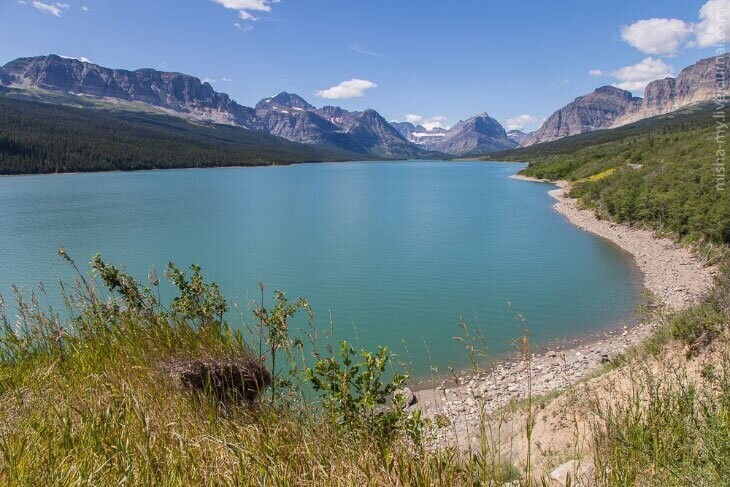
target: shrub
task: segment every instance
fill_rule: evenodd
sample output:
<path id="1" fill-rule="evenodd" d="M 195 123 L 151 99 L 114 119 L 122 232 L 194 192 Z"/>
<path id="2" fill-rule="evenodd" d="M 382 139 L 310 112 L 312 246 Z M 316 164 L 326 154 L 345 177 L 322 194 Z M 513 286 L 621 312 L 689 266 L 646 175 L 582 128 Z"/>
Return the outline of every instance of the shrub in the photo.
<path id="1" fill-rule="evenodd" d="M 396 374 L 388 381 L 383 381 L 389 361 L 388 348 L 381 347 L 374 353 L 361 350 L 359 356 L 347 341 L 342 341 L 337 355 L 319 360 L 313 367 L 305 369 L 305 376 L 322 399 L 324 407 L 337 422 L 350 430 L 362 428 L 382 438 L 392 437 L 397 431 L 406 431 L 415 441 L 420 439 L 422 427 L 420 412 L 416 411 L 410 416 L 405 413 L 405 399 L 398 389 L 404 386 L 407 376 Z M 394 396 L 392 407 L 388 408 L 382 407 Z"/>

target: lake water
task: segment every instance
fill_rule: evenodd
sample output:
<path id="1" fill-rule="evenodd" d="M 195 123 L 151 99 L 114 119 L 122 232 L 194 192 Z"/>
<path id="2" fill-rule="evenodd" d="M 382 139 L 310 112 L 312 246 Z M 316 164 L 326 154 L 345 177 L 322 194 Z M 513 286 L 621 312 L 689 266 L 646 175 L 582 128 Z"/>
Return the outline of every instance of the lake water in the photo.
<path id="1" fill-rule="evenodd" d="M 0 178 L 0 291 L 8 297 L 12 282 L 29 290 L 42 281 L 53 290 L 55 280 L 72 275 L 55 252 L 63 245 L 80 265 L 99 251 L 108 262 L 122 264 L 144 282 L 151 266 L 162 269 L 169 260 L 181 265 L 200 264 L 207 277 L 219 283 L 227 296 L 244 302 L 258 295 L 257 282 L 264 281 L 267 290 L 282 289 L 291 297 L 305 296 L 311 302 L 319 329 L 333 324 L 337 338 L 347 338 L 366 349 L 388 344 L 423 377 L 433 365 L 443 374 L 447 365 L 462 366 L 468 362 L 463 346 L 455 341 L 460 317 L 483 332 L 494 355 L 510 350 L 510 341 L 521 333 L 514 315 L 524 314 L 533 342 L 544 343 L 552 339 L 588 333 L 626 321 L 634 310 L 640 295 L 640 277 L 629 256 L 610 243 L 577 229 L 552 209 L 547 185 L 509 179 L 521 166 L 515 164 L 435 162 L 311 164 L 275 167 L 80 174 Z"/>

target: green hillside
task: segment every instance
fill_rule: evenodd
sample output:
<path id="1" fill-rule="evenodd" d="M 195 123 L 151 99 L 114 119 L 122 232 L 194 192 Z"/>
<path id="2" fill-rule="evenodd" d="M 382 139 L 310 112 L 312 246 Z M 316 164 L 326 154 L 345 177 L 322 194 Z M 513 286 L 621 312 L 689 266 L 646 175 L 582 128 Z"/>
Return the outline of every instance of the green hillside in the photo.
<path id="1" fill-rule="evenodd" d="M 0 174 L 27 174 L 96 171 L 285 164 L 290 163 L 364 159 L 368 156 L 334 149 L 295 143 L 260 132 L 226 125 L 198 124 L 174 117 L 147 112 L 98 110 L 55 105 L 0 97 Z"/>
<path id="2" fill-rule="evenodd" d="M 531 164 L 520 174 L 553 180 L 564 179 L 575 182 L 570 194 L 597 211 L 600 216 L 622 222 L 640 222 L 673 233 L 684 239 L 730 243 L 730 196 L 728 188 L 723 188 L 715 168 L 716 152 L 722 148 L 716 139 L 718 121 L 713 105 L 691 109 L 645 120 L 619 128 L 583 134 L 533 146 L 490 155 L 489 160 L 523 161 Z"/>

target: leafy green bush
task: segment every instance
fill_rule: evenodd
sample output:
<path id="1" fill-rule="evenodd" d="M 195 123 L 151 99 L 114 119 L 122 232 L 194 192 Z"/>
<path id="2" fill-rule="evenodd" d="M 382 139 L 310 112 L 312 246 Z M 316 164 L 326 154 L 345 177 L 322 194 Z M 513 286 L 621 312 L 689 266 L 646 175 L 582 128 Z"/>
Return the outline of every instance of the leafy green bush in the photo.
<path id="1" fill-rule="evenodd" d="M 392 437 L 396 431 L 405 431 L 415 440 L 420 439 L 422 428 L 419 410 L 410 415 L 404 414 L 405 398 L 399 389 L 405 385 L 406 375 L 395 374 L 389 381 L 384 381 L 383 376 L 390 360 L 387 347 L 380 347 L 376 353 L 361 350 L 359 354 L 345 341 L 341 341 L 338 355 L 321 359 L 312 367 L 306 369 L 305 374 L 316 392 L 320 393 L 325 409 L 341 424 L 349 428 L 364 428 L 382 438 Z M 389 408 L 383 407 L 393 395 L 395 403 Z"/>
<path id="2" fill-rule="evenodd" d="M 671 317 L 669 323 L 669 331 L 672 338 L 676 339 L 688 344 L 695 343 L 704 333 L 710 333 L 714 336 L 720 332 L 721 328 L 724 323 L 725 317 L 722 311 L 715 309 L 711 304 L 703 304 L 680 311 Z"/>

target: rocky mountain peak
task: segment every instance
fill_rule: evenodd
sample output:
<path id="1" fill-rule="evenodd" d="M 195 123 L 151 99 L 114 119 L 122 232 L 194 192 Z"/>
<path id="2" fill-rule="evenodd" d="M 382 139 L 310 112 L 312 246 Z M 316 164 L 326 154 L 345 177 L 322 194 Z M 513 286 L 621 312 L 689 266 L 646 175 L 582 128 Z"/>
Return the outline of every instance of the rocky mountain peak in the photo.
<path id="1" fill-rule="evenodd" d="M 578 97 L 570 103 L 552 114 L 539 129 L 534 132 L 522 143 L 527 145 L 554 140 L 564 137 L 591 131 L 602 128 L 608 127 L 633 103 L 637 100 L 630 92 L 613 86 L 602 86 L 591 93 Z"/>
<path id="2" fill-rule="evenodd" d="M 417 125 L 407 122 L 393 122 L 394 127 L 408 140 L 426 148 L 458 156 L 466 156 L 479 155 L 496 151 L 509 149 L 515 147 L 518 143 L 509 138 L 501 124 L 484 112 L 480 114 L 460 122 L 450 129 L 436 127 L 429 130 L 421 125 Z"/>
<path id="3" fill-rule="evenodd" d="M 451 130 L 463 130 L 468 127 L 469 129 L 481 134 L 492 136 L 506 136 L 506 132 L 500 123 L 490 116 L 485 112 L 477 115 L 459 123 Z"/>
<path id="4" fill-rule="evenodd" d="M 261 100 L 256 106 L 257 110 L 261 109 L 265 110 L 274 108 L 304 111 L 310 111 L 315 110 L 314 106 L 310 104 L 300 96 L 295 94 L 291 94 L 286 92 L 281 92 L 275 96 Z"/>
<path id="5" fill-rule="evenodd" d="M 628 91 L 619 88 L 611 85 L 606 85 L 595 89 L 593 93 L 597 95 L 603 95 L 611 97 L 621 98 L 626 99 L 632 99 L 633 95 Z"/>

